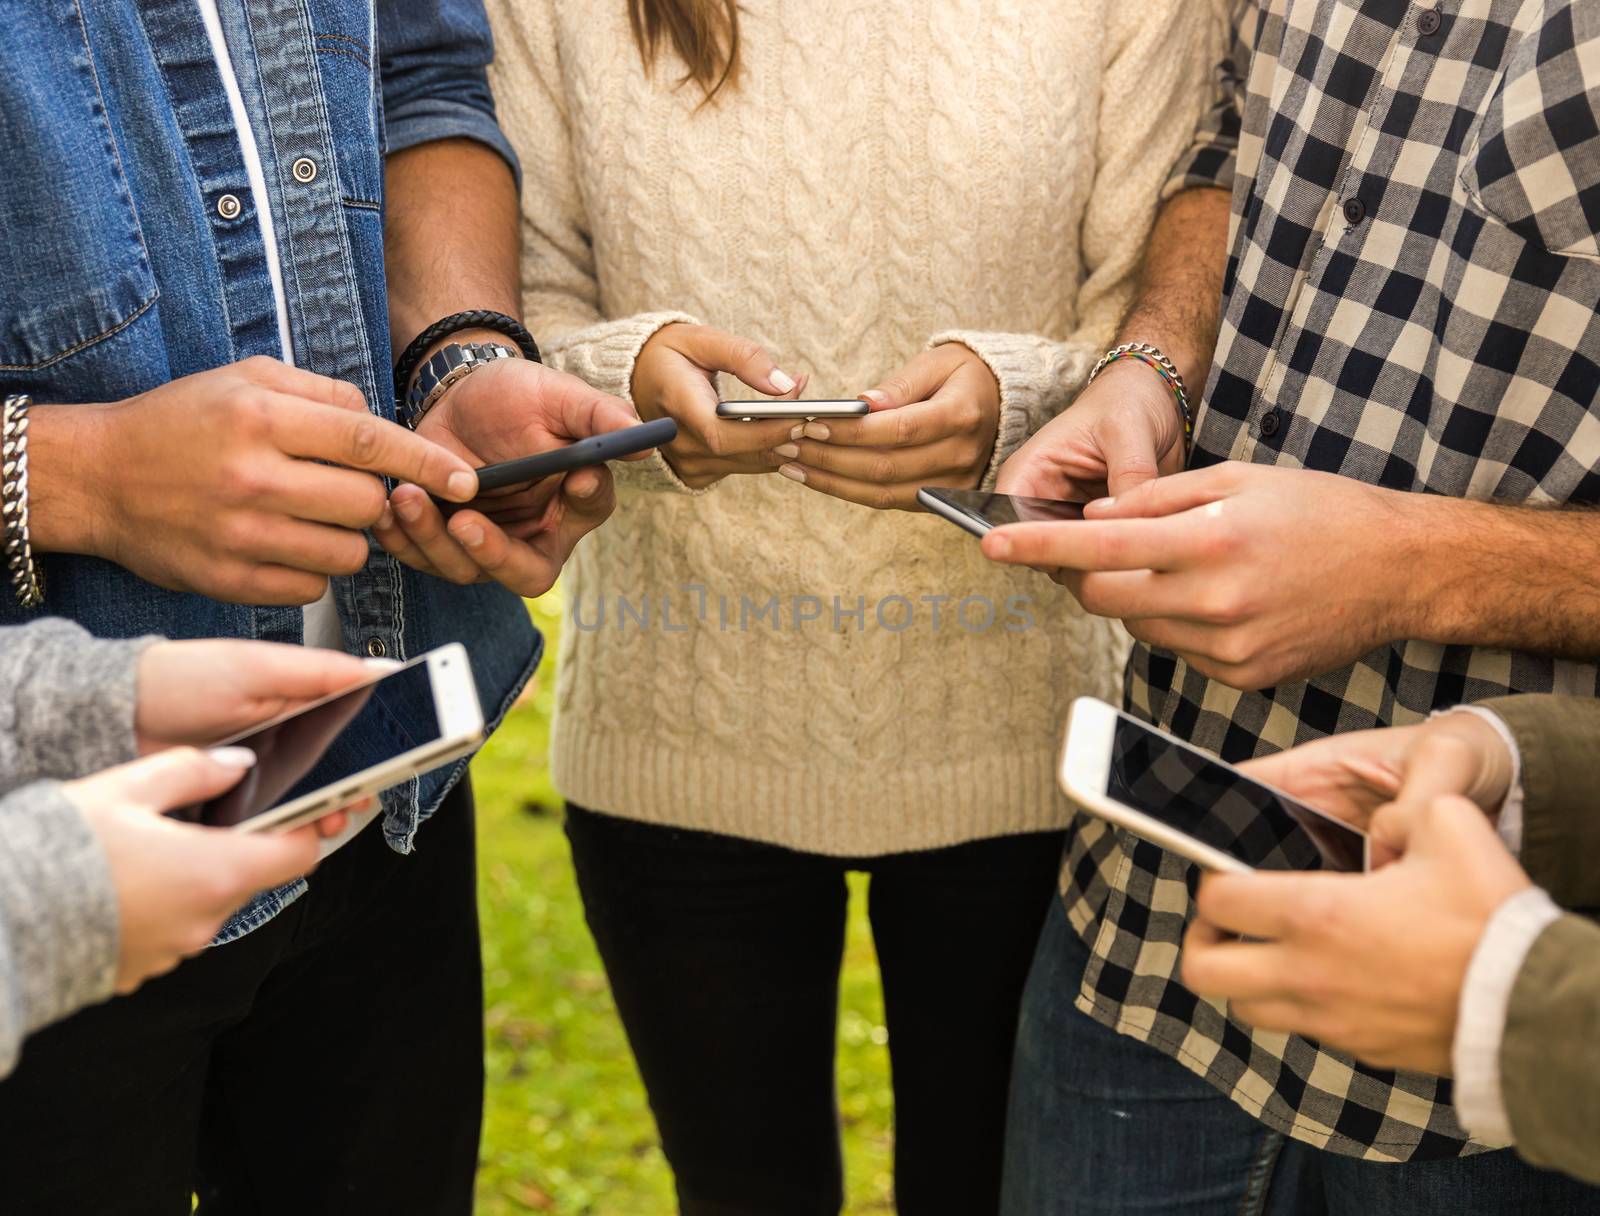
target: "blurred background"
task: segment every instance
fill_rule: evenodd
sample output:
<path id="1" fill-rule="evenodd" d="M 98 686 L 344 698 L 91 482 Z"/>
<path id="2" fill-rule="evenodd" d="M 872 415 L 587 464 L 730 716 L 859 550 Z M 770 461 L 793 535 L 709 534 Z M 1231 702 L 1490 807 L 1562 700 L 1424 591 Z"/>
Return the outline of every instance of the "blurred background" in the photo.
<path id="1" fill-rule="evenodd" d="M 562 829 L 562 803 L 548 777 L 547 741 L 563 606 L 559 587 L 528 607 L 547 640 L 547 656 L 523 699 L 472 766 L 478 803 L 480 899 L 485 969 L 488 1091 L 477 1205 L 478 1216 L 533 1212 L 589 1216 L 666 1216 L 675 1210 L 670 1174 L 659 1147 L 644 1093 L 584 920 Z M 850 925 L 839 1018 L 839 1096 L 850 1216 L 892 1212 L 892 1100 L 878 972 L 865 917 L 863 877 L 852 876 Z"/>

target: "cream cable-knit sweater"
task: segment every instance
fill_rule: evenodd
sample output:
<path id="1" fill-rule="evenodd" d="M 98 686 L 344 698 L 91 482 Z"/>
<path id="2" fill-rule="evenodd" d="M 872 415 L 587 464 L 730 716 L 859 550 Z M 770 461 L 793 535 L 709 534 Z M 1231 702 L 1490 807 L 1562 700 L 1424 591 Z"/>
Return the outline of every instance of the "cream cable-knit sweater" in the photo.
<path id="1" fill-rule="evenodd" d="M 522 157 L 525 311 L 550 363 L 627 397 L 637 352 L 663 323 L 689 318 L 757 338 L 790 373 L 811 372 L 810 397 L 852 397 L 895 371 L 929 342 L 963 341 L 987 361 L 1002 387 L 1003 410 L 990 486 L 1000 462 L 1077 393 L 1126 306 L 1163 177 L 1192 135 L 1218 39 L 1206 0 L 745 0 L 743 79 L 706 107 L 670 57 L 648 78 L 630 33 L 624 0 L 490 0 L 499 56 L 491 75 L 503 126 Z M 729 477 L 703 493 L 690 492 L 660 457 L 618 469 L 619 511 L 576 550 L 563 583 L 570 604 L 560 660 L 553 760 L 558 788 L 577 804 L 624 817 L 709 830 L 832 855 L 876 855 L 1065 825 L 1070 808 L 1055 786 L 1055 763 L 1070 700 L 1081 694 L 1115 697 L 1124 650 L 1120 628 L 1086 616 L 1044 576 L 988 564 L 974 540 L 936 517 L 855 507 L 774 475 Z"/>

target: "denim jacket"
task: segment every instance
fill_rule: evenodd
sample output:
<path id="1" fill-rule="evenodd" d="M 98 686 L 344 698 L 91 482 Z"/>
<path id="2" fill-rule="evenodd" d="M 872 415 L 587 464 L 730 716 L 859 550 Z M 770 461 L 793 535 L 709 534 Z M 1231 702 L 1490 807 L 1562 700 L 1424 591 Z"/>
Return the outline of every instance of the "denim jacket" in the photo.
<path id="1" fill-rule="evenodd" d="M 375 412 L 393 418 L 383 242 L 384 153 L 442 138 L 472 137 L 516 161 L 497 125 L 485 73 L 493 46 L 479 0 L 218 0 L 223 30 L 259 147 L 269 198 L 252 197 L 229 105 L 195 0 L 0 0 L 6 28 L 0 43 L 0 393 L 26 393 L 47 404 L 118 401 L 182 376 L 256 355 L 281 356 L 275 304 L 256 207 L 271 206 L 297 365 L 357 385 Z M 333 583 L 348 650 L 403 658 L 455 639 L 468 643 L 487 721 L 497 724 L 536 664 L 540 643 L 518 598 L 498 586 L 456 587 L 404 569 L 374 545 L 365 569 Z M 302 610 L 234 605 L 161 589 L 99 559 L 51 554 L 44 559 L 47 603 L 31 614 L 0 590 L 0 625 L 48 614 L 72 618 L 99 636 L 240 637 L 300 642 Z M 386 794 L 384 832 L 402 853 L 465 768 L 464 761 Z M 336 747 L 355 750 L 328 761 L 373 760 L 391 753 L 396 731 L 414 734 L 424 707 L 373 703 Z M 224 929 L 223 941 L 257 928 L 301 892 L 299 885 L 261 896 Z M 218 206 L 225 194 L 243 203 L 236 216 Z"/>

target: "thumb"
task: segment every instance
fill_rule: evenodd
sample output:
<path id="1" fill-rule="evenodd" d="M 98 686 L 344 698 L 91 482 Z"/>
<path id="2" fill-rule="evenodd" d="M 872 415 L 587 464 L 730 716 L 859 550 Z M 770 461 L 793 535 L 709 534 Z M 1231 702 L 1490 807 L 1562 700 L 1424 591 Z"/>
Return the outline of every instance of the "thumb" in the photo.
<path id="1" fill-rule="evenodd" d="M 103 805 L 130 805 L 159 813 L 217 796 L 236 785 L 257 760 L 253 752 L 241 747 L 222 747 L 204 751 L 193 748 L 173 748 L 65 785 L 65 791 L 74 802 L 85 809 Z"/>
<path id="2" fill-rule="evenodd" d="M 791 393 L 797 386 L 797 379 L 780 368 L 761 344 L 753 340 L 708 327 L 684 326 L 685 332 L 678 336 L 680 350 L 706 371 L 731 373 L 745 384 L 766 395 L 780 397 Z"/>
<path id="3" fill-rule="evenodd" d="M 874 412 L 902 407 L 927 400 L 933 396 L 950 377 L 952 370 L 942 347 L 919 355 L 897 373 L 859 395 L 861 399 L 867 401 Z"/>
<path id="4" fill-rule="evenodd" d="M 1416 804 L 1392 802 L 1377 808 L 1367 826 L 1370 843 L 1370 866 L 1375 870 L 1403 856 L 1417 828 L 1417 822 L 1425 808 Z"/>
<path id="5" fill-rule="evenodd" d="M 1374 815 L 1369 827 L 1373 849 L 1373 866 L 1377 869 L 1381 856 L 1385 861 L 1409 855 L 1424 855 L 1445 848 L 1453 834 L 1451 828 L 1493 833 L 1481 808 L 1465 797 L 1449 795 L 1434 798 L 1425 802 L 1396 802 L 1379 809 Z"/>
<path id="6" fill-rule="evenodd" d="M 1150 427 L 1141 423 L 1142 413 L 1135 413 L 1101 426 L 1099 436 L 1102 456 L 1106 467 L 1106 481 L 1108 493 L 1112 498 L 1117 498 L 1155 480 L 1160 473 L 1156 449 L 1156 436 Z"/>
<path id="7" fill-rule="evenodd" d="M 625 400 L 600 391 L 578 377 L 539 366 L 525 390 L 527 405 L 525 441 L 529 451 L 547 449 L 550 445 L 543 437 L 546 433 L 560 441 L 570 442 L 639 425 L 640 417 Z"/>
<path id="8" fill-rule="evenodd" d="M 1426 805 L 1445 795 L 1462 795 L 1474 788 L 1481 766 L 1479 757 L 1467 742 L 1451 734 L 1434 731 L 1422 735 L 1405 760 L 1405 773 L 1395 801 L 1411 805 Z"/>
<path id="9" fill-rule="evenodd" d="M 228 902 L 237 908 L 258 892 L 281 886 L 305 874 L 315 866 L 320 852 L 320 841 L 314 825 L 307 825 L 290 832 L 278 834 L 254 834 L 213 832 L 209 835 L 213 846 L 229 855 L 231 886 Z"/>
<path id="10" fill-rule="evenodd" d="M 1159 476 L 1149 472 L 1140 462 L 1143 457 L 1124 458 L 1119 471 L 1107 449 L 1108 471 L 1108 489 L 1122 483 L 1131 486 L 1126 491 L 1114 492 L 1112 497 L 1089 503 L 1085 509 L 1085 517 L 1095 519 L 1122 519 L 1163 517 L 1194 509 L 1225 497 L 1230 493 L 1227 466 L 1222 465 Z"/>

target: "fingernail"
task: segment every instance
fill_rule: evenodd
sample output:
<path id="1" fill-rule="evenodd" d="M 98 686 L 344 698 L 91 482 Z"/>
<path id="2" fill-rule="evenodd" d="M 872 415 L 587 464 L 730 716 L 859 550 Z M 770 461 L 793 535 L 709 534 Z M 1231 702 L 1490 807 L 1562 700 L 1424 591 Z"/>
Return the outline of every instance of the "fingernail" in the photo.
<path id="1" fill-rule="evenodd" d="M 596 476 L 579 476 L 569 480 L 566 489 L 571 497 L 581 500 L 587 500 L 593 498 L 598 492 L 601 484 Z"/>
<path id="2" fill-rule="evenodd" d="M 805 428 L 805 424 L 801 423 L 793 427 L 790 432 L 789 438 L 792 440 L 797 440 L 804 437 Z"/>
<path id="3" fill-rule="evenodd" d="M 462 471 L 451 474 L 447 481 L 447 488 L 451 497 L 458 500 L 465 501 L 469 500 L 477 494 L 477 479 L 476 474 Z"/>
<path id="4" fill-rule="evenodd" d="M 363 658 L 363 664 L 370 671 L 380 673 L 389 673 L 400 669 L 405 664 L 400 661 L 390 658 Z"/>
<path id="5" fill-rule="evenodd" d="M 1093 505 L 1100 509 L 1111 509 L 1117 501 L 1115 497 L 1107 496 L 1094 502 Z"/>
<path id="6" fill-rule="evenodd" d="M 777 469 L 780 474 L 803 485 L 806 481 L 806 476 L 804 471 L 800 466 L 793 464 L 786 464 Z"/>
<path id="7" fill-rule="evenodd" d="M 414 524 L 422 518 L 422 505 L 414 499 L 408 499 L 399 500 L 394 507 L 395 511 L 404 522 Z"/>
<path id="8" fill-rule="evenodd" d="M 780 369 L 774 369 L 769 376 L 770 383 L 782 393 L 788 393 L 794 389 L 796 382 L 792 376 Z"/>
<path id="9" fill-rule="evenodd" d="M 820 441 L 828 440 L 831 432 L 826 425 L 814 422 L 807 422 L 803 428 L 803 436 Z"/>
<path id="10" fill-rule="evenodd" d="M 394 524 L 394 514 L 389 504 L 385 502 L 378 521 L 376 527 L 382 530 L 387 530 L 392 528 Z"/>
<path id="11" fill-rule="evenodd" d="M 484 533 L 482 528 L 475 524 L 467 524 L 457 528 L 455 536 L 470 549 L 476 549 L 484 543 Z"/>
<path id="12" fill-rule="evenodd" d="M 1000 533 L 991 533 L 988 542 L 989 553 L 992 558 L 1003 559 L 1010 557 L 1012 552 L 1012 543 L 1008 537 Z"/>
<path id="13" fill-rule="evenodd" d="M 210 749 L 208 754 L 212 760 L 226 767 L 243 770 L 248 769 L 255 765 L 257 758 L 255 753 L 250 748 L 239 746 L 225 746 Z"/>
<path id="14" fill-rule="evenodd" d="M 787 443 L 778 446 L 773 449 L 775 454 L 786 459 L 793 459 L 799 455 L 799 450 L 796 444 L 792 443 Z"/>
<path id="15" fill-rule="evenodd" d="M 884 392 L 878 390 L 868 390 L 860 394 L 860 398 L 866 400 L 875 405 L 887 405 L 889 400 Z"/>

